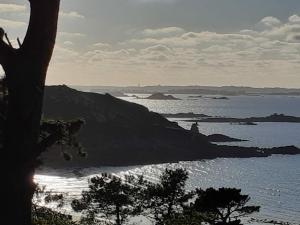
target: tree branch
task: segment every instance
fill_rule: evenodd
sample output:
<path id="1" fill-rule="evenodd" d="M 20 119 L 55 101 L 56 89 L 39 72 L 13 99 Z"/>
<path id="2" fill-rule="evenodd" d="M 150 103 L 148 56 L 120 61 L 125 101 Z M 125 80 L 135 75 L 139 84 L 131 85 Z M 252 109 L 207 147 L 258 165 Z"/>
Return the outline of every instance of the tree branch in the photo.
<path id="1" fill-rule="evenodd" d="M 14 49 L 2 39 L 5 37 L 5 33 L 3 29 L 1 27 L 0 29 L 0 63 L 3 67 L 5 71 L 7 64 L 9 64 L 10 60 L 14 53 Z"/>
<path id="2" fill-rule="evenodd" d="M 36 152 L 35 152 L 37 157 L 38 156 L 42 154 L 44 152 L 50 147 L 57 143 L 60 139 L 61 141 L 62 135 L 58 133 L 54 133 L 50 135 L 41 141 L 37 146 Z"/>

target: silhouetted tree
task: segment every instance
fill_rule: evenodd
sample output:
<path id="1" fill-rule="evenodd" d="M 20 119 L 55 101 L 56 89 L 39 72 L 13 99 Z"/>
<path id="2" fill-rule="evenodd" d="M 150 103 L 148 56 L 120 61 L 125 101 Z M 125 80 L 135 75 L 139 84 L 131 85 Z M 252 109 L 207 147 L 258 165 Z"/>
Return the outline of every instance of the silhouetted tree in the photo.
<path id="1" fill-rule="evenodd" d="M 162 175 L 161 174 L 160 181 L 156 184 L 148 184 L 144 194 L 145 208 L 149 209 L 148 217 L 155 220 L 157 224 L 164 224 L 164 220 L 165 221 L 169 220 L 177 214 L 182 212 L 185 204 L 187 204 L 188 200 L 192 198 L 193 194 L 192 192 L 186 193 L 185 188 L 186 182 L 188 178 L 188 174 L 186 170 L 182 169 L 170 170 L 166 169 Z"/>
<path id="2" fill-rule="evenodd" d="M 90 179 L 89 183 L 89 190 L 82 192 L 82 198 L 78 200 L 72 200 L 72 207 L 75 211 L 84 213 L 84 216 L 82 218 L 82 222 L 89 224 L 95 224 L 99 222 L 99 218 L 104 216 L 109 220 L 114 220 L 116 225 L 120 225 L 124 223 L 129 216 L 135 216 L 141 212 L 141 185 L 143 185 L 143 178 L 136 179 L 131 176 L 127 176 L 124 181 L 123 179 L 117 177 L 108 175 L 103 173 L 101 177 L 97 176 Z"/>
<path id="3" fill-rule="evenodd" d="M 240 218 L 251 214 L 259 211 L 260 207 L 258 206 L 246 206 L 250 199 L 249 195 L 242 195 L 240 189 L 230 188 L 220 188 L 217 190 L 213 188 L 210 188 L 204 191 L 205 190 L 197 189 L 197 198 L 194 205 L 194 210 L 202 214 L 203 216 L 203 220 L 210 224 L 215 225 L 230 225 L 228 224 L 235 225 L 241 224 Z"/>
<path id="4" fill-rule="evenodd" d="M 0 168 L 2 172 L 2 184 L 0 188 L 2 195 L 1 199 L 4 206 L 0 212 L 1 217 L 4 221 L 7 219 L 11 225 L 31 225 L 31 217 L 32 199 L 35 187 L 33 180 L 35 169 L 37 165 L 37 160 L 43 149 L 38 146 L 40 131 L 40 124 L 42 109 L 44 86 L 48 67 L 52 54 L 55 42 L 57 30 L 57 24 L 60 0 L 29 0 L 31 11 L 29 25 L 24 41 L 18 49 L 13 48 L 10 42 L 5 42 L 3 37 L 7 37 L 3 29 L 0 30 L 0 63 L 5 71 L 7 91 L 8 91 L 6 117 L 4 123 L 3 144 L 3 148 L 1 149 Z"/>

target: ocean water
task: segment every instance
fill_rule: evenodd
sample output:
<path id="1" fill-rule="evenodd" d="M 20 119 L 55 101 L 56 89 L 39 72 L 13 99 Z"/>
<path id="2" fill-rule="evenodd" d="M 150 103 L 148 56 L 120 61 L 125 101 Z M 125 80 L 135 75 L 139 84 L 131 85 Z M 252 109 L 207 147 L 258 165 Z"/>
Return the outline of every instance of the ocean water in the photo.
<path id="1" fill-rule="evenodd" d="M 212 116 L 231 117 L 242 118 L 256 116 L 268 116 L 274 113 L 296 116 L 300 116 L 300 96 L 228 96 L 229 100 L 215 99 L 211 99 L 211 96 L 204 96 L 201 98 L 190 98 L 196 95 L 187 95 L 179 94 L 174 96 L 183 100 L 156 100 L 138 99 L 131 97 L 126 97 L 122 99 L 144 105 L 152 111 L 160 113 L 186 113 L 190 112 Z M 276 147 L 286 145 L 294 145 L 300 147 L 300 123 L 260 123 L 256 126 L 234 125 L 227 123 L 199 123 L 199 128 L 200 132 L 207 135 L 218 133 L 245 140 L 249 140 L 246 142 L 230 143 L 236 145 L 266 147 Z M 183 121 L 188 119 L 168 118 L 176 122 L 181 126 L 189 130 L 192 123 Z M 139 94 L 141 98 L 149 96 L 145 94 Z"/>
<path id="2" fill-rule="evenodd" d="M 295 116 L 300 116 L 300 96 L 263 96 L 265 95 L 257 96 L 227 96 L 229 100 L 215 99 L 210 98 L 216 96 L 202 96 L 202 98 L 191 97 L 197 95 L 175 94 L 174 96 L 183 100 L 159 100 L 137 99 L 133 97 L 125 97 L 120 99 L 122 99 L 144 105 L 152 111 L 160 113 L 173 113 L 190 112 L 206 114 L 212 116 L 240 117 L 261 116 L 266 116 L 275 113 L 282 113 Z M 147 97 L 147 94 L 138 94 L 139 97 Z M 128 96 L 132 96 L 132 94 L 127 94 Z"/>
<path id="3" fill-rule="evenodd" d="M 251 199 L 250 204 L 261 205 L 261 212 L 254 215 L 255 218 L 268 219 L 289 222 L 296 225 L 300 225 L 300 155 L 292 156 L 278 155 L 266 158 L 234 159 L 220 159 L 190 162 L 183 162 L 172 164 L 163 164 L 144 166 L 85 168 L 81 170 L 82 176 L 76 178 L 72 170 L 59 171 L 47 169 L 40 170 L 35 177 L 36 181 L 50 189 L 68 193 L 68 200 L 78 197 L 83 189 L 87 188 L 89 178 L 102 172 L 109 172 L 121 177 L 127 174 L 142 175 L 152 181 L 157 181 L 161 172 L 166 168 L 186 168 L 190 174 L 186 189 L 217 187 L 234 187 L 242 189 L 242 193 L 250 195 Z M 284 96 L 237 96 L 229 97 L 229 100 L 217 100 L 209 98 L 192 99 L 185 95 L 174 95 L 184 100 L 176 101 L 168 101 L 137 99 L 130 97 L 121 98 L 123 99 L 145 105 L 151 110 L 161 113 L 175 113 L 186 112 L 201 113 L 213 116 L 245 117 L 252 116 L 265 116 L 275 113 L 283 113 L 287 115 L 300 116 L 300 97 Z M 208 123 L 199 123 L 199 131 L 206 134 L 220 133 L 250 141 L 238 143 L 231 143 L 237 145 L 267 147 L 271 147 L 287 145 L 295 145 L 300 147 L 300 124 L 282 123 L 260 123 L 256 126 L 250 126 Z M 190 129 L 191 123 L 179 119 L 170 118 L 170 120 L 178 122 L 180 126 Z M 138 224 L 148 224 L 144 220 Z M 66 206 L 65 210 L 69 211 L 70 207 Z"/>

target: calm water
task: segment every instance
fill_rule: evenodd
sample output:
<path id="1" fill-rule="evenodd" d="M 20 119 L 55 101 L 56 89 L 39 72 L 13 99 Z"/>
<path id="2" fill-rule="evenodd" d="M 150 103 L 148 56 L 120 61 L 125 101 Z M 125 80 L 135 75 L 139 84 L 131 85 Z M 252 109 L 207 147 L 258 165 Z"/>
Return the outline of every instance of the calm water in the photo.
<path id="1" fill-rule="evenodd" d="M 189 98 L 190 95 L 174 95 L 174 96 L 183 100 L 171 100 L 165 101 L 155 100 L 137 99 L 130 97 L 126 97 L 122 99 L 144 105 L 153 111 L 160 113 L 173 113 L 190 112 L 212 116 L 236 117 L 239 118 L 255 116 L 267 116 L 276 113 L 296 116 L 300 116 L 300 96 L 230 96 L 228 100 L 216 100 L 208 97 L 198 98 Z M 205 134 L 214 134 L 219 133 L 242 139 L 249 140 L 248 142 L 238 143 L 232 143 L 236 145 L 250 146 L 271 147 L 286 145 L 295 145 L 300 147 L 300 123 L 296 124 L 288 123 L 260 123 L 256 126 L 231 125 L 226 123 L 199 123 L 199 131 Z M 184 119 L 179 119 L 169 118 L 170 120 L 178 122 L 179 125 L 187 129 L 191 128 L 191 123 L 181 121 Z M 138 95 L 141 97 L 145 97 L 149 95 Z"/>
<path id="2" fill-rule="evenodd" d="M 188 112 L 201 113 L 213 116 L 226 116 L 237 117 L 260 116 L 266 116 L 275 113 L 282 113 L 296 116 L 300 116 L 300 96 L 228 96 L 229 100 L 221 100 L 211 99 L 210 96 L 204 96 L 201 98 L 188 98 L 194 95 L 172 95 L 183 100 L 158 100 L 136 99 L 132 97 L 126 97 L 122 99 L 147 106 L 151 110 L 160 113 L 173 113 Z M 137 96 L 144 97 L 150 96 L 145 94 L 141 94 Z M 130 96 L 133 94 L 127 94 Z"/>
<path id="3" fill-rule="evenodd" d="M 187 188 L 192 190 L 196 187 L 234 187 L 241 188 L 242 192 L 251 196 L 251 203 L 262 206 L 261 212 L 254 217 L 287 221 L 294 224 L 300 224 L 300 156 L 274 156 L 267 158 L 235 159 L 221 159 L 193 162 L 182 162 L 175 164 L 165 164 L 144 166 L 126 167 L 87 168 L 81 171 L 84 176 L 76 179 L 71 171 L 63 171 L 43 170 L 35 177 L 37 182 L 46 185 L 50 189 L 68 193 L 69 197 L 78 196 L 83 189 L 87 187 L 87 180 L 92 176 L 104 172 L 110 172 L 120 176 L 127 174 L 142 174 L 150 180 L 156 181 L 159 175 L 166 167 L 171 168 L 184 167 L 189 171 L 190 175 Z M 238 96 L 230 97 L 230 100 L 216 100 L 205 98 L 193 100 L 186 95 L 174 95 L 185 100 L 177 101 L 163 101 L 128 98 L 123 99 L 145 105 L 151 110 L 162 113 L 172 113 L 187 112 L 202 113 L 214 116 L 230 116 L 235 117 L 258 116 L 265 116 L 275 113 L 283 113 L 289 115 L 300 116 L 300 97 L 276 96 Z M 200 131 L 205 134 L 220 133 L 234 137 L 249 140 L 248 142 L 236 143 L 241 145 L 269 147 L 287 145 L 295 145 L 300 147 L 300 124 L 278 123 L 261 123 L 256 126 L 248 126 L 224 124 L 202 123 L 199 126 Z M 177 119 L 170 119 L 178 122 L 182 127 L 189 128 L 191 124 Z"/>

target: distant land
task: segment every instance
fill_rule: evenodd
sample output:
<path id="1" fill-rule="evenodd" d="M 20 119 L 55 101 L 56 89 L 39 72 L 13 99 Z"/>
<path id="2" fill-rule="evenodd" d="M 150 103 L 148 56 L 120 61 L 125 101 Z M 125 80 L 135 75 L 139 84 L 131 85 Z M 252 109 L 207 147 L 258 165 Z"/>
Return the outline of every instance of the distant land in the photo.
<path id="1" fill-rule="evenodd" d="M 263 117 L 258 117 L 240 118 L 220 117 L 215 117 L 203 114 L 195 114 L 191 112 L 187 113 L 179 113 L 171 114 L 173 113 L 166 114 L 162 114 L 164 117 L 169 118 L 173 118 L 190 119 L 184 121 L 191 122 L 202 122 L 223 123 L 245 123 L 266 122 L 278 122 L 283 123 L 281 122 L 288 123 L 300 123 L 300 117 L 286 115 L 284 114 L 279 114 L 275 113 L 271 115 Z"/>
<path id="2" fill-rule="evenodd" d="M 237 118 L 217 117 L 204 117 L 200 119 L 192 120 L 188 120 L 186 121 L 193 122 L 203 122 L 222 123 L 244 123 L 250 125 L 255 125 L 252 123 L 259 122 L 278 122 L 283 123 L 281 122 L 288 123 L 300 123 L 300 117 L 290 116 L 282 114 L 276 114 L 277 113 L 264 117 L 257 117 L 241 118 Z M 172 117 L 172 114 L 167 115 L 168 117 Z M 180 117 L 176 113 L 175 116 Z M 191 116 L 191 114 L 187 114 L 187 116 Z"/>
<path id="3" fill-rule="evenodd" d="M 107 86 L 75 86 L 71 86 L 78 90 L 91 92 L 104 93 L 117 93 L 115 92 L 122 93 L 151 94 L 155 93 L 176 94 L 184 94 L 207 95 L 224 95 L 228 96 L 243 95 L 289 95 L 300 96 L 300 89 L 292 88 L 281 88 L 277 87 L 271 88 L 259 88 L 249 87 L 227 86 L 218 87 L 212 86 L 159 86 L 161 85 L 153 86 L 129 86 L 125 87 Z"/>

